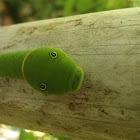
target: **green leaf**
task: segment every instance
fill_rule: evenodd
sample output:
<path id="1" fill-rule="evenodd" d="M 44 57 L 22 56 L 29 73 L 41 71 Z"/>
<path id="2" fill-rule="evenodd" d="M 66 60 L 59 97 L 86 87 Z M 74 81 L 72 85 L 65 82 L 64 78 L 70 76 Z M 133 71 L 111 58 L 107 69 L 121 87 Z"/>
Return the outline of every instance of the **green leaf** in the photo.
<path id="1" fill-rule="evenodd" d="M 95 4 L 96 3 L 92 0 L 77 0 L 77 11 L 78 9 L 79 13 L 84 13 L 82 12 L 87 11 L 93 8 Z"/>
<path id="2" fill-rule="evenodd" d="M 68 16 L 72 15 L 75 2 L 75 0 L 68 0 L 65 2 L 64 9 L 64 16 Z"/>
<path id="3" fill-rule="evenodd" d="M 26 132 L 26 131 L 22 129 L 20 132 L 19 139 L 20 140 L 38 140 L 38 137 L 34 136 L 35 135 L 31 132 Z"/>

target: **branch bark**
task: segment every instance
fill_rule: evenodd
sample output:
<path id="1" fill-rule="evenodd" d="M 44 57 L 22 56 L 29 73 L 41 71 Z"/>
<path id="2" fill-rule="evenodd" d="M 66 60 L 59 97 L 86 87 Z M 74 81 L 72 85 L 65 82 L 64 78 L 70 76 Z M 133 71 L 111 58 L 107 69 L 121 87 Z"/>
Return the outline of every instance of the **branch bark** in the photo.
<path id="1" fill-rule="evenodd" d="M 45 96 L 34 90 L 25 81 L 5 78 L 0 78 L 0 123 L 2 123 L 24 128 L 46 132 L 61 136 L 85 140 L 85 139 L 92 140 L 119 140 L 136 140 L 140 139 L 140 59 L 140 8 L 128 8 L 103 12 L 93 13 L 61 18 L 19 24 L 0 28 L 0 53 L 32 49 L 39 47 L 50 46 L 64 50 L 67 54 L 73 58 L 79 66 L 83 68 L 85 75 L 83 84 L 79 92 L 73 95 L 51 96 Z"/>

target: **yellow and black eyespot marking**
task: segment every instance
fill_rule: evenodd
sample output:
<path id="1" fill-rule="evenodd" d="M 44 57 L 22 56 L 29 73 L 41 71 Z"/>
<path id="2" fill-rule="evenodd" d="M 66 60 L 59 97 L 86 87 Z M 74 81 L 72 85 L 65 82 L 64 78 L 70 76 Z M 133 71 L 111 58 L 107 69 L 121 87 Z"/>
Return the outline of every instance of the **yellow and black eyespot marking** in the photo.
<path id="1" fill-rule="evenodd" d="M 41 91 L 42 90 L 46 90 L 46 86 L 47 87 L 45 83 L 41 83 L 40 86 Z"/>
<path id="2" fill-rule="evenodd" d="M 51 58 L 57 58 L 57 52 L 51 52 L 50 54 Z"/>

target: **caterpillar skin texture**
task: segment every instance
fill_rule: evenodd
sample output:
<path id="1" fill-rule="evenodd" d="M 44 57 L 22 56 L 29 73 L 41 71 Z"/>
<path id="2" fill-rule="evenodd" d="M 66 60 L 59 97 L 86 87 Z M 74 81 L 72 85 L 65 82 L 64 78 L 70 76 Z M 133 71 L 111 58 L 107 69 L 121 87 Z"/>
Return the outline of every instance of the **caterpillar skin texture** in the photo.
<path id="1" fill-rule="evenodd" d="M 23 51 L 12 52 L 3 54 L 0 54 L 0 77 L 12 78 L 17 79 L 25 79 L 32 87 L 38 91 L 42 92 L 42 93 L 47 95 L 52 94 L 56 94 L 73 93 L 77 92 L 80 88 L 83 80 L 83 74 L 84 76 L 83 69 L 76 65 L 75 61 L 71 58 L 63 51 L 59 49 L 50 47 L 41 47 L 43 48 L 38 48 L 33 50 Z"/>

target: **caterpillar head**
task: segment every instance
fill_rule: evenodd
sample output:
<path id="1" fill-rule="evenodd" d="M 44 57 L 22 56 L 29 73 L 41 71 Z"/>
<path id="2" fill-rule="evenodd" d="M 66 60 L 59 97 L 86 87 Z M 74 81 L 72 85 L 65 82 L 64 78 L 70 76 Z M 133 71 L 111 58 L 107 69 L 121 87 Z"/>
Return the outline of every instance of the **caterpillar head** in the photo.
<path id="1" fill-rule="evenodd" d="M 22 65 L 22 69 L 23 75 L 27 82 L 35 89 L 45 94 L 57 94 L 72 93 L 77 92 L 81 86 L 83 79 L 83 70 L 79 67 L 76 64 L 73 59 L 68 56 L 67 56 L 65 52 L 59 49 L 55 48 L 48 47 L 44 47 L 42 48 L 38 48 L 34 50 L 31 51 L 26 57 Z"/>

